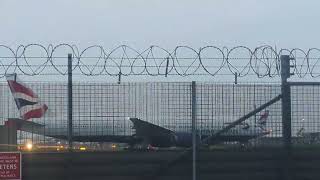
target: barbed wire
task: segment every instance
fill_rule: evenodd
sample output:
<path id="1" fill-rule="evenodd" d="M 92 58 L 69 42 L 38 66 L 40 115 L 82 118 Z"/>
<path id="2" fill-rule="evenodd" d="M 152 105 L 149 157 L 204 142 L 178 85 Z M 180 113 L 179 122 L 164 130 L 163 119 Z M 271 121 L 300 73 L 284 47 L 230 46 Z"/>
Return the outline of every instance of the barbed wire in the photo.
<path id="1" fill-rule="evenodd" d="M 73 57 L 73 71 L 79 74 L 90 76 L 97 76 L 101 75 L 116 76 L 146 75 L 151 76 L 165 76 L 176 75 L 180 76 L 201 75 L 207 75 L 212 76 L 229 74 L 241 77 L 254 74 L 259 78 L 268 77 L 275 77 L 280 75 L 280 55 L 288 55 L 292 58 L 293 72 L 296 76 L 302 78 L 308 75 L 311 77 L 320 77 L 319 71 L 320 49 L 316 48 L 311 48 L 306 51 L 298 48 L 292 49 L 280 49 L 279 51 L 271 46 L 266 45 L 254 48 L 253 49 L 245 46 L 237 46 L 229 49 L 225 47 L 207 46 L 197 49 L 187 46 L 177 46 L 172 51 L 158 46 L 151 46 L 144 50 L 140 51 L 126 45 L 122 45 L 115 48 L 110 51 L 106 51 L 102 46 L 96 45 L 90 46 L 80 51 L 77 46 L 69 44 L 50 45 L 46 47 L 40 44 L 19 45 L 16 49 L 4 45 L 0 45 L 0 79 L 6 75 L 4 74 L 19 73 L 31 76 L 45 74 L 54 74 L 67 75 L 67 54 L 71 53 Z"/>

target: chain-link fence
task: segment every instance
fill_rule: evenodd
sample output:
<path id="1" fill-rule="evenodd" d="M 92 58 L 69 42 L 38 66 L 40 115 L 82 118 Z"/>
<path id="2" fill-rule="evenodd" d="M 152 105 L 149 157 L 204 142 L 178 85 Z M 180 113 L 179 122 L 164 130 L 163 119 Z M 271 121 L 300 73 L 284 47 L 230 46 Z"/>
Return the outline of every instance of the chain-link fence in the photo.
<path id="1" fill-rule="evenodd" d="M 132 122 L 127 118 L 135 117 L 153 124 L 170 130 L 174 132 L 183 132 L 191 134 L 192 115 L 192 98 L 191 83 L 187 82 L 149 82 L 145 83 L 73 83 L 73 135 L 74 141 L 83 142 L 101 142 L 123 143 L 129 137 L 135 134 Z M 196 87 L 196 120 L 197 132 L 199 136 L 205 137 L 221 129 L 277 96 L 281 93 L 281 86 L 277 84 L 250 83 L 246 84 L 224 84 L 207 82 L 197 82 Z M 35 131 L 26 132 L 18 131 L 18 141 L 22 144 L 30 140 L 36 144 L 50 144 L 61 143 L 67 140 L 68 131 L 67 106 L 67 84 L 50 82 L 44 83 L 31 83 L 27 85 L 36 92 L 43 103 L 48 104 L 48 110 L 43 118 L 31 120 L 44 126 L 44 130 L 40 133 Z M 247 119 L 219 137 L 210 145 L 221 146 L 236 146 L 241 143 L 255 147 L 266 146 L 280 146 L 282 142 L 282 129 L 281 102 L 278 101 Z M 319 86 L 300 86 L 292 88 L 292 138 L 294 143 L 300 144 L 317 144 L 319 127 L 317 119 L 319 113 L 318 108 L 318 102 Z M 0 97 L 1 106 L 0 110 L 2 124 L 10 118 L 19 118 L 19 113 L 12 95 L 6 83 L 2 83 Z M 264 124 L 260 123 L 261 119 L 268 110 L 268 115 Z M 262 130 L 269 133 L 263 134 L 258 134 Z M 243 139 L 235 137 L 247 136 Z"/>

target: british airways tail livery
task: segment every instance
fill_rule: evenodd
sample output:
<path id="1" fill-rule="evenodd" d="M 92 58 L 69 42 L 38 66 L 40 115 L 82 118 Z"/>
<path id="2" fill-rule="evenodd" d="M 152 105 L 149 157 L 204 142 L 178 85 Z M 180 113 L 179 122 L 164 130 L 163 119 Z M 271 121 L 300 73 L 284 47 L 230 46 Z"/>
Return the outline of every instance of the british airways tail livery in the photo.
<path id="1" fill-rule="evenodd" d="M 15 101 L 17 107 L 20 113 L 21 119 L 24 120 L 28 120 L 32 118 L 40 118 L 44 115 L 48 108 L 46 104 L 41 104 L 39 99 L 37 95 L 29 88 L 17 79 L 17 75 L 15 74 L 8 74 L 10 75 L 6 75 L 7 82 Z"/>
<path id="2" fill-rule="evenodd" d="M 267 119 L 269 115 L 269 111 L 267 110 L 263 111 L 260 115 L 260 117 L 257 124 L 263 129 L 267 128 L 266 127 Z"/>

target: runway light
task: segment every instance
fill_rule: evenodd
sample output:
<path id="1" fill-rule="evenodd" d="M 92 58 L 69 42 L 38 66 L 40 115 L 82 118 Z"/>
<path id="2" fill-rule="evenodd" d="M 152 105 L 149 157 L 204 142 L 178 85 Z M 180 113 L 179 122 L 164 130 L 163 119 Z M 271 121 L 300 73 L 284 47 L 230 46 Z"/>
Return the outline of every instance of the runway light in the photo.
<path id="1" fill-rule="evenodd" d="M 26 144 L 26 149 L 30 151 L 32 150 L 33 146 L 33 144 L 29 142 Z"/>
<path id="2" fill-rule="evenodd" d="M 86 149 L 86 147 L 80 147 L 80 149 L 79 147 L 80 151 L 85 151 Z"/>

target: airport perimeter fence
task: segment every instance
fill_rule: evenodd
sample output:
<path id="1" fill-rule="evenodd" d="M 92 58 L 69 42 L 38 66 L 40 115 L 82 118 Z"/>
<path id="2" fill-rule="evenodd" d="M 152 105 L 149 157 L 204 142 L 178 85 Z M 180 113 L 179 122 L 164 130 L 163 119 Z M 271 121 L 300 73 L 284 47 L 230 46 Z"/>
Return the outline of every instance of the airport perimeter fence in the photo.
<path id="1" fill-rule="evenodd" d="M 134 117 L 174 131 L 192 133 L 192 82 L 136 82 L 132 83 L 73 83 L 73 131 L 74 141 L 88 141 L 84 143 L 76 143 L 76 145 L 84 144 L 94 150 L 112 150 L 111 145 L 117 142 L 117 137 L 130 136 L 134 135 L 133 123 L 127 118 Z M 211 134 L 233 122 L 276 97 L 281 93 L 281 84 L 270 83 L 224 84 L 208 82 L 196 82 L 196 124 L 198 135 L 205 135 Z M 43 132 L 28 132 L 18 131 L 19 144 L 24 144 L 30 141 L 39 145 L 55 145 L 62 144 L 67 145 L 68 129 L 67 107 L 68 96 L 67 92 L 68 88 L 66 83 L 49 82 L 34 82 L 28 84 L 38 95 L 43 103 L 47 104 L 48 110 L 44 117 L 31 121 L 42 124 L 46 127 Z M 318 119 L 319 115 L 319 86 L 301 86 L 292 88 L 292 142 L 296 145 L 317 145 L 319 141 L 317 132 L 320 132 Z M 244 135 L 253 136 L 262 128 L 259 124 L 260 119 L 266 111 L 270 112 L 264 128 L 271 133 L 262 136 L 252 137 L 248 142 L 242 141 L 250 147 L 282 147 L 282 127 L 281 102 L 279 101 L 249 117 L 230 131 L 230 135 L 240 136 L 243 131 L 249 133 Z M 19 113 L 12 95 L 6 83 L 0 83 L 1 120 L 2 124 L 10 118 L 19 118 Z M 215 143 L 219 147 L 241 147 L 239 142 L 227 140 Z M 97 143 L 89 141 L 105 141 L 114 143 Z"/>
<path id="2" fill-rule="evenodd" d="M 124 45 L 108 51 L 101 46 L 91 46 L 81 50 L 73 45 L 65 44 L 44 46 L 39 44 L 29 44 L 15 49 L 4 45 L 0 45 L 0 57 L 1 79 L 5 82 L 1 84 L 1 119 L 3 123 L 9 118 L 18 118 L 19 114 L 5 81 L 5 75 L 15 73 L 31 82 L 26 83 L 38 94 L 42 102 L 46 103 L 49 108 L 46 114 L 43 118 L 31 120 L 45 126 L 43 134 L 18 131 L 18 138 L 20 145 L 30 141 L 38 144 L 49 145 L 63 144 L 67 145 L 65 140 L 68 135 L 68 85 L 66 81 L 68 73 L 68 61 L 67 54 L 71 53 L 72 70 L 73 78 L 73 107 L 72 112 L 74 141 L 90 141 L 102 138 L 111 139 L 119 137 L 131 136 L 135 132 L 128 117 L 136 117 L 176 132 L 181 131 L 191 133 L 192 123 L 192 97 L 196 96 L 196 119 L 197 135 L 204 136 L 214 133 L 229 125 L 249 113 L 252 115 L 228 131 L 237 134 L 248 129 L 248 137 L 261 129 L 259 121 L 264 112 L 268 111 L 269 115 L 263 128 L 268 133 L 262 136 L 251 138 L 248 142 L 224 141 L 217 143 L 219 147 L 232 147 L 242 143 L 252 147 L 275 146 L 282 146 L 284 130 L 282 106 L 280 99 L 259 111 L 251 112 L 280 95 L 282 91 L 280 83 L 248 83 L 239 80 L 246 78 L 248 82 L 254 77 L 262 79 L 269 78 L 273 79 L 280 78 L 282 67 L 279 57 L 286 54 L 291 58 L 291 72 L 297 78 L 315 78 L 319 76 L 318 69 L 319 49 L 311 48 L 305 51 L 297 48 L 293 49 L 277 49 L 270 46 L 261 46 L 253 49 L 243 46 L 230 48 L 211 46 L 196 49 L 186 46 L 179 46 L 169 50 L 154 45 L 144 50 L 137 50 L 131 47 Z M 290 141 L 296 145 L 316 146 L 319 138 L 318 131 L 318 104 L 319 88 L 317 84 L 301 86 L 291 86 L 291 106 Z M 106 144 L 88 142 L 79 144 L 95 149 L 110 149 L 114 144 Z M 220 83 L 215 80 L 225 81 L 223 77 L 231 78 L 234 83 Z M 196 81 L 196 91 L 193 95 L 191 79 Z M 91 82 L 82 81 L 82 77 L 90 78 Z M 172 82 L 157 82 L 159 78 L 164 81 Z M 54 135 L 60 138 L 50 138 Z M 136 82 L 141 80 L 150 82 Z"/>
<path id="3" fill-rule="evenodd" d="M 320 83 L 315 81 L 319 76 L 319 66 L 320 50 L 316 48 L 304 50 L 298 48 L 290 49 L 279 49 L 268 46 L 252 48 L 241 46 L 231 48 L 212 46 L 208 46 L 197 49 L 186 46 L 178 46 L 170 50 L 155 46 L 140 50 L 124 45 L 115 48 L 109 51 L 98 45 L 87 47 L 82 50 L 74 45 L 66 44 L 44 46 L 40 44 L 28 44 L 13 48 L 0 44 L 0 124 L 7 127 L 6 121 L 11 118 L 19 118 L 20 114 L 6 82 L 5 75 L 16 73 L 21 80 L 38 95 L 41 101 L 49 107 L 44 117 L 29 120 L 42 125 L 40 129 L 36 128 L 17 128 L 17 143 L 21 150 L 30 151 L 25 145 L 33 144 L 32 151 L 47 152 L 67 152 L 72 138 L 74 151 L 122 151 L 118 153 L 76 153 L 36 154 L 24 154 L 24 177 L 31 179 L 45 179 L 51 173 L 51 179 L 101 178 L 128 179 L 137 176 L 137 179 L 168 179 L 187 178 L 201 176 L 211 179 L 246 179 L 251 176 L 255 179 L 288 179 L 293 174 L 300 174 L 302 178 L 318 179 L 318 155 L 312 150 L 320 147 L 319 103 Z M 184 132 L 189 140 L 194 131 L 196 135 L 193 148 L 151 148 L 159 153 L 150 153 L 138 152 L 138 155 L 127 150 L 130 144 L 125 143 L 128 137 L 132 137 L 136 132 L 129 118 L 137 118 L 167 129 L 173 132 Z M 70 118 L 72 116 L 72 136 L 69 136 Z M 293 149 L 312 149 L 311 151 L 290 151 Z M 89 162 L 91 170 L 85 170 Z M 11 143 L 4 146 L 12 147 Z M 138 144 L 137 148 L 144 149 Z M 35 167 L 42 170 L 35 171 Z"/>

